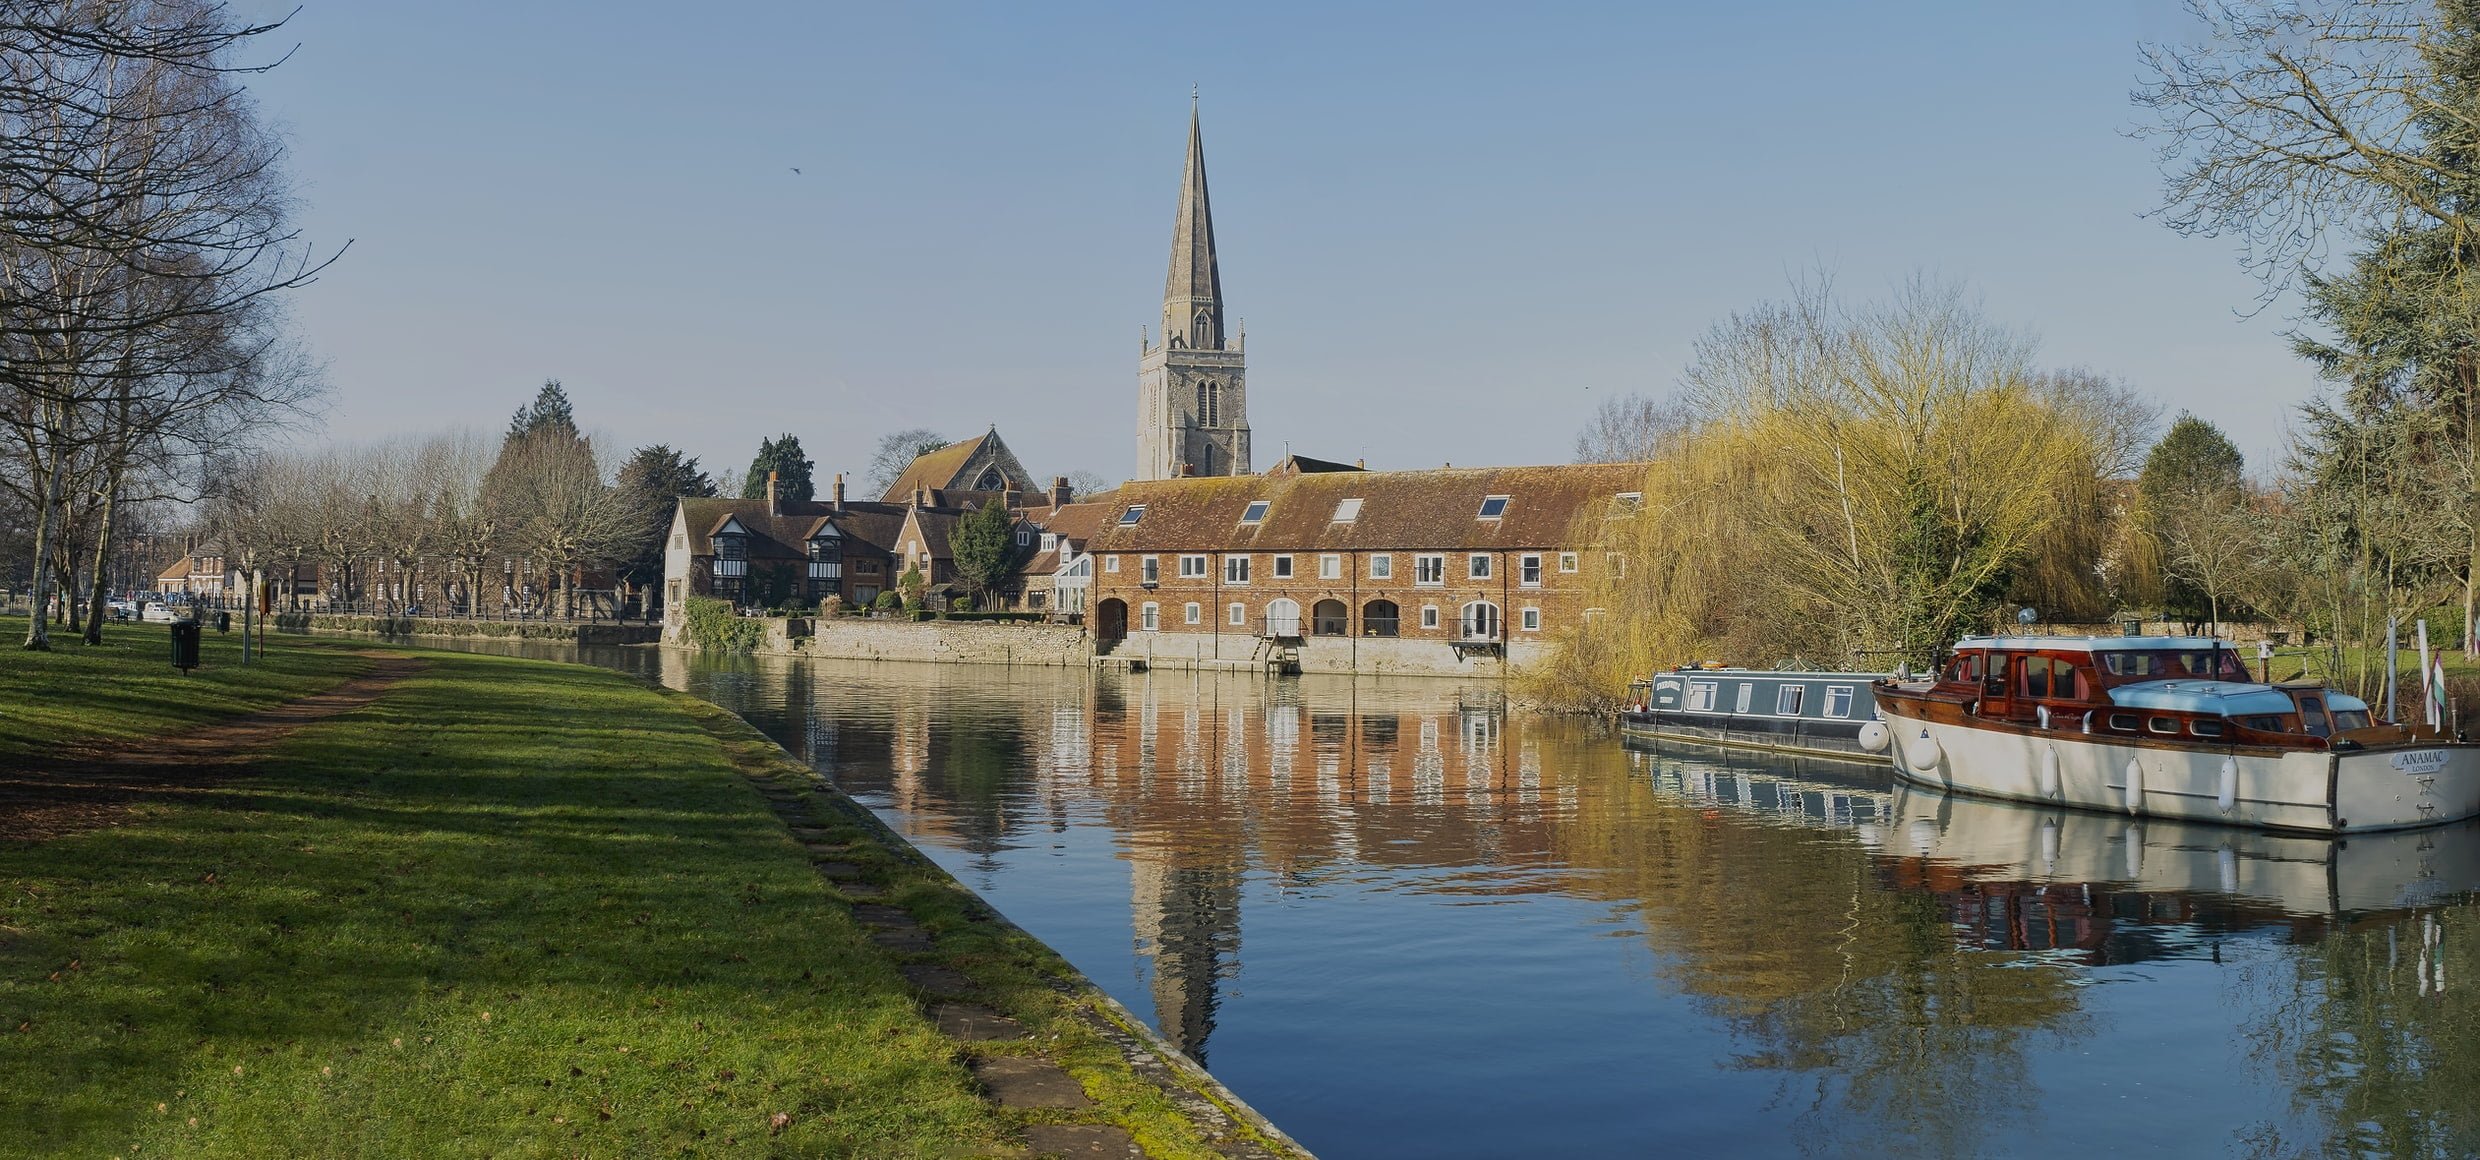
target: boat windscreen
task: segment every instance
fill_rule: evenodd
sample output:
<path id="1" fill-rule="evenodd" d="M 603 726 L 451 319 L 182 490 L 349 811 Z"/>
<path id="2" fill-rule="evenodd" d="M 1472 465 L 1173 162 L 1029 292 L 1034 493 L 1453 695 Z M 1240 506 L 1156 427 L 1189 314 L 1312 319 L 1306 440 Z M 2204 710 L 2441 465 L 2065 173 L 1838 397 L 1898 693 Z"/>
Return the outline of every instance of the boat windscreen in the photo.
<path id="1" fill-rule="evenodd" d="M 2157 679 L 2187 677 L 2231 681 L 2246 681 L 2249 675 L 2236 654 L 2227 649 L 2186 649 L 2182 650 L 2121 650 L 2099 651 L 2095 655 L 2103 670 L 2112 676 Z"/>

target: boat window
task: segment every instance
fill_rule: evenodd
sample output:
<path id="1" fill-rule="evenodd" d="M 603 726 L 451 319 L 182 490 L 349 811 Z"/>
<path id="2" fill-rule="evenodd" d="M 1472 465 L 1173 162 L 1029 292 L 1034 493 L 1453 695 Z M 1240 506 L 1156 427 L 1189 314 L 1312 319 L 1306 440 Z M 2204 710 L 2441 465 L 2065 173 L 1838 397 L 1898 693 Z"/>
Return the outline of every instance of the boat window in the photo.
<path id="1" fill-rule="evenodd" d="M 1781 687 L 1778 692 L 1777 705 L 1777 714 L 1795 716 L 1801 713 L 1804 705 L 1806 685 L 1790 684 Z"/>
<path id="2" fill-rule="evenodd" d="M 2190 722 L 2190 731 L 2193 735 L 2201 737 L 2221 737 L 2225 731 L 2224 724 L 2221 720 L 2197 719 Z"/>
<path id="3" fill-rule="evenodd" d="M 2290 731 L 2285 717 L 2281 715 L 2259 715 L 2239 719 L 2241 725 L 2252 730 L 2277 733 Z"/>
<path id="4" fill-rule="evenodd" d="M 2325 706 L 2321 697 L 2307 696 L 2299 699 L 2302 720 L 2305 726 L 2305 732 L 2315 737 L 2326 737 L 2330 735 L 2331 727 L 2326 717 Z"/>
<path id="5" fill-rule="evenodd" d="M 1959 657 L 1953 662 L 1947 675 L 1947 680 L 1961 682 L 1967 681 L 1976 682 L 1982 678 L 1984 657 L 1979 652 Z"/>
<path id="6" fill-rule="evenodd" d="M 2332 714 L 2336 731 L 2345 731 L 2366 728 L 2370 725 L 2370 713 L 2365 710 L 2334 710 Z"/>
<path id="7" fill-rule="evenodd" d="M 2153 733 L 2168 734 L 2175 734 L 2180 731 L 2178 721 L 2174 718 L 2166 716 L 2152 716 L 2148 722 L 2148 727 Z"/>
<path id="8" fill-rule="evenodd" d="M 2140 728 L 2139 721 L 2137 715 L 2130 713 L 2112 713 L 2109 719 L 2110 729 L 2133 732 Z"/>
<path id="9" fill-rule="evenodd" d="M 1988 694 L 2003 696 L 2006 691 L 2007 671 L 2013 654 L 1993 654 L 1989 660 L 1989 667 L 1983 683 L 1984 691 Z"/>
<path id="10" fill-rule="evenodd" d="M 1828 687 L 1826 694 L 1825 715 L 1830 718 L 1843 719 L 1849 718 L 1853 699 L 1853 687 L 1841 685 Z"/>
<path id="11" fill-rule="evenodd" d="M 1687 687 L 1685 708 L 1692 711 L 1711 711 L 1714 707 L 1716 687 L 1715 683 L 1710 681 L 1695 681 L 1689 683 Z"/>
<path id="12" fill-rule="evenodd" d="M 2047 658 L 2035 656 L 2026 658 L 2022 667 L 2021 685 L 2024 695 L 2037 698 L 2047 698 L 2050 694 L 2050 668 Z"/>
<path id="13" fill-rule="evenodd" d="M 1754 690 L 1754 682 L 1741 682 L 1738 687 L 1735 712 L 1744 714 L 1750 711 Z"/>

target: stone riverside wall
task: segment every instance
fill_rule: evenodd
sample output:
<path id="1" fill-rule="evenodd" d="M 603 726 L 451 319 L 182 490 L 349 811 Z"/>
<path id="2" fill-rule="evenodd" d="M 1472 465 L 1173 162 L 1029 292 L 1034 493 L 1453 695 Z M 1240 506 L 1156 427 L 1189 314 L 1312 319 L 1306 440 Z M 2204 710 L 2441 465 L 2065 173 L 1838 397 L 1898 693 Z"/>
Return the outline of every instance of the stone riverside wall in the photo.
<path id="1" fill-rule="evenodd" d="M 925 621 L 833 617 L 829 618 L 772 618 L 763 620 L 765 638 L 753 651 L 768 654 L 840 659 L 1043 666 L 1085 666 L 1091 655 L 1090 641 L 1082 627 L 1056 624 L 958 621 Z M 664 644 L 696 648 L 678 624 L 666 624 Z"/>
<path id="2" fill-rule="evenodd" d="M 415 636 L 474 639 L 532 639 L 566 641 L 587 645 L 650 644 L 659 639 L 659 627 L 641 624 L 579 623 L 560 621 L 510 621 L 420 617 L 413 618 L 313 613 L 277 613 L 272 618 L 276 632 L 296 634 L 330 633 L 392 637 Z M 236 612 L 232 620 L 237 631 L 242 620 Z"/>
<path id="3" fill-rule="evenodd" d="M 1548 657 L 1548 643 L 1521 639 L 1511 643 L 1507 660 L 1489 656 L 1460 657 L 1446 641 L 1398 638 L 1309 637 L 1296 653 L 1303 673 L 1476 678 L 1508 676 Z M 1273 653 L 1252 636 L 1176 632 L 1150 633 L 1133 632 L 1109 654 L 1112 659 L 1140 660 L 1154 668 L 1257 668 Z"/>

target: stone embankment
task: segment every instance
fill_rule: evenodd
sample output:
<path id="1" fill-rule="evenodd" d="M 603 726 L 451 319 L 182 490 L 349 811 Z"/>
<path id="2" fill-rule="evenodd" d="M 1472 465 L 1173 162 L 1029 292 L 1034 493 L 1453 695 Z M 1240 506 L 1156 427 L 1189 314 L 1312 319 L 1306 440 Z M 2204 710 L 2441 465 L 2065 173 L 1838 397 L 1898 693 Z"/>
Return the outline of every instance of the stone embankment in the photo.
<path id="1" fill-rule="evenodd" d="M 1092 652 L 1089 637 L 1081 626 L 1043 623 L 885 619 L 792 617 L 749 620 L 761 633 L 747 651 L 764 654 L 837 659 L 1080 667 L 1087 664 Z M 700 646 L 683 627 L 667 624 L 664 642 L 694 648 Z"/>

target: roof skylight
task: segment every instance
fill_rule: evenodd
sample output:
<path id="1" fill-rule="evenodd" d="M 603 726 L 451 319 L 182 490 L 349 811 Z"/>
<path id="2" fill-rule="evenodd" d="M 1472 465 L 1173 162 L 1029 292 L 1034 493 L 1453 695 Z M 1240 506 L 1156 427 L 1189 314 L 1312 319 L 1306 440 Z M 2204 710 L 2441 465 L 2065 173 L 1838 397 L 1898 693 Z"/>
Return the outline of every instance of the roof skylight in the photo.
<path id="1" fill-rule="evenodd" d="M 1357 519 L 1363 502 L 1361 498 L 1346 498 L 1339 501 L 1331 518 L 1331 522 L 1340 523 L 1352 523 Z"/>
<path id="2" fill-rule="evenodd" d="M 1270 509 L 1270 501 L 1261 499 L 1250 501 L 1239 520 L 1242 525 L 1256 525 L 1263 521 Z"/>
<path id="3" fill-rule="evenodd" d="M 1508 506 L 1511 497 L 1503 495 L 1495 495 L 1484 498 L 1476 518 L 1483 519 L 1496 519 L 1503 516 Z"/>
<path id="4" fill-rule="evenodd" d="M 1145 504 L 1133 504 L 1123 511 L 1118 521 L 1119 526 L 1127 526 L 1136 525 L 1145 513 Z"/>

